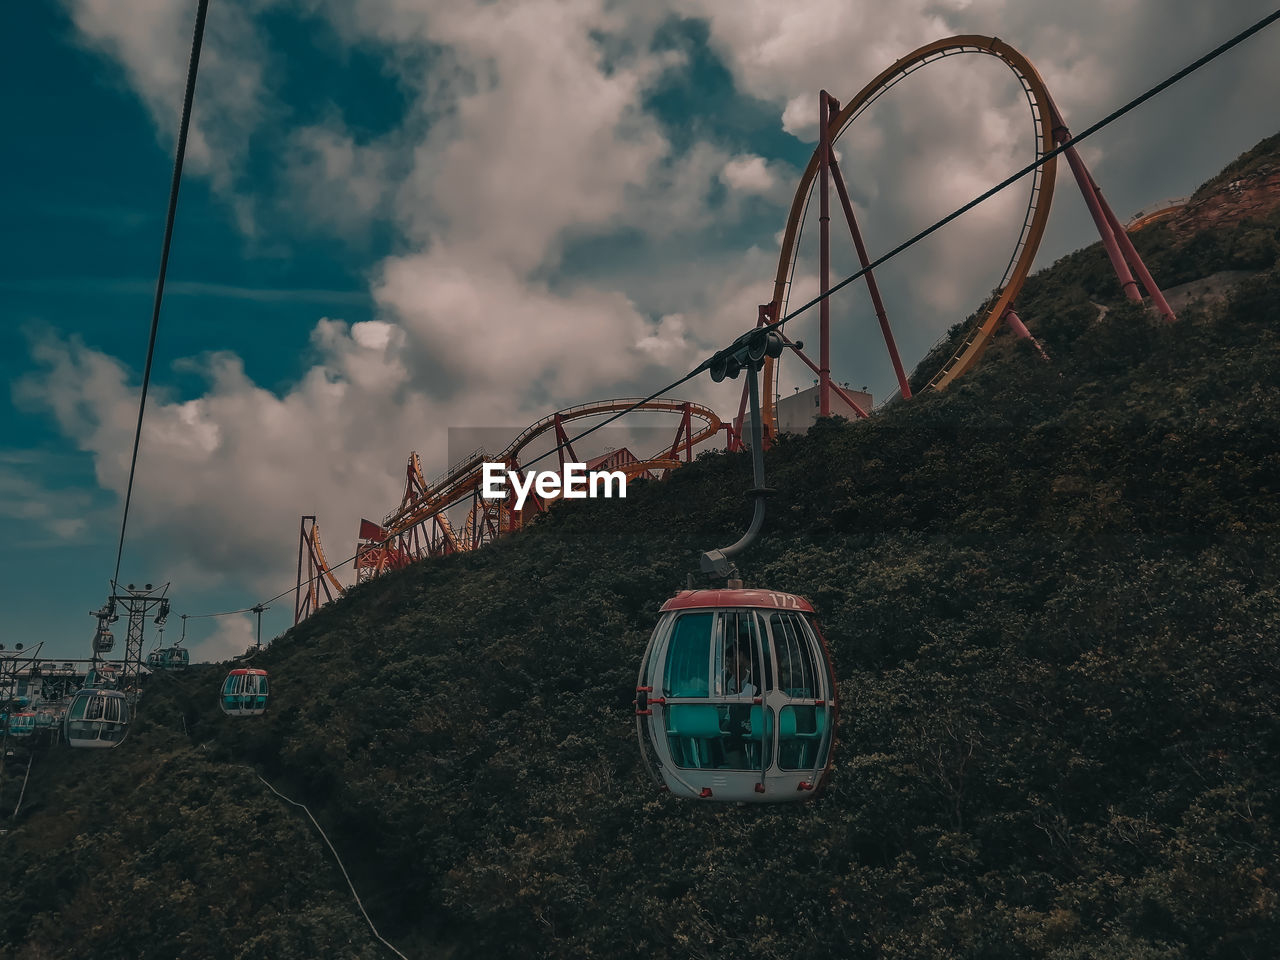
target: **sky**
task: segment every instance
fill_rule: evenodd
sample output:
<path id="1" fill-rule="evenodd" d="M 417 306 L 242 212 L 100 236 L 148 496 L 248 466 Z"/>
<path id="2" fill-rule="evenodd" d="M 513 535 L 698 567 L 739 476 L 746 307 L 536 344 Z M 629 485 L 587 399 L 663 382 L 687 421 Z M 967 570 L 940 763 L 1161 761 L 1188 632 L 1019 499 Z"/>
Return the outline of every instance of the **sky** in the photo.
<path id="1" fill-rule="evenodd" d="M 883 68 L 922 43 L 962 33 L 1000 36 L 1034 62 L 1071 127 L 1078 131 L 1271 11 L 1270 2 L 1175 0 L 899 0 L 790 0 L 211 0 L 120 581 L 169 583 L 174 606 L 164 642 L 176 641 L 183 613 L 194 658 L 219 660 L 243 651 L 255 629 L 250 615 L 202 616 L 247 607 L 294 587 L 300 514 L 317 515 L 330 560 L 351 556 L 360 517 L 381 518 L 399 503 L 408 451 L 419 451 L 428 478 L 446 469 L 449 428 L 521 428 L 558 409 L 587 401 L 644 395 L 675 379 L 755 322 L 757 304 L 769 301 L 787 209 L 816 140 L 818 89 L 845 100 Z M 8 130 L 0 160 L 5 196 L 0 264 L 0 644 L 43 644 L 42 657 L 85 657 L 115 563 L 196 0 L 53 0 L 0 5 L 0 101 Z M 1033 120 L 1012 74 L 992 57 L 952 57 L 907 77 L 846 130 L 836 147 L 871 255 L 885 251 L 1033 159 Z M 1194 188 L 1276 128 L 1280 27 L 1273 26 L 1082 144 L 1085 160 L 1120 218 Z M 1027 192 L 1011 188 L 877 271 L 907 368 L 997 284 L 1018 234 Z M 833 301 L 833 376 L 885 399 L 894 381 L 863 286 L 852 284 Z M 1038 266 L 1096 239 L 1086 208 L 1063 170 Z M 740 385 L 698 378 L 676 394 L 733 415 Z M 808 220 L 791 303 L 816 293 L 816 218 Z M 264 640 L 292 625 L 292 593 L 263 614 Z M 856 263 L 833 219 L 833 275 L 845 276 Z M 813 383 L 795 360 L 781 367 L 781 394 Z M 804 316 L 788 332 L 816 346 L 816 317 Z"/>

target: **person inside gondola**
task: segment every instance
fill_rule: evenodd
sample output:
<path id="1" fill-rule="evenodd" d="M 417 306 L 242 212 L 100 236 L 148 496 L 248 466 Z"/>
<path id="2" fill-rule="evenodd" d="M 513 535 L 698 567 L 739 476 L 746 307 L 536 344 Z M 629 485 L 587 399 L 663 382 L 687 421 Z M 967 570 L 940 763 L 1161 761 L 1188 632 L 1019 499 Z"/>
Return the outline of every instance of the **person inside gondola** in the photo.
<path id="1" fill-rule="evenodd" d="M 726 652 L 723 685 L 724 697 L 745 702 L 728 706 L 723 722 L 727 728 L 724 743 L 726 767 L 742 769 L 753 766 L 747 741 L 750 730 L 750 702 L 756 695 L 758 689 L 754 682 L 753 659 L 750 652 L 749 636 L 742 636 L 731 643 Z"/>
<path id="2" fill-rule="evenodd" d="M 757 689 L 754 681 L 753 659 L 749 651 L 749 638 L 742 638 L 733 642 L 726 658 L 726 665 L 724 681 L 724 692 L 727 697 L 749 699 L 756 695 Z"/>

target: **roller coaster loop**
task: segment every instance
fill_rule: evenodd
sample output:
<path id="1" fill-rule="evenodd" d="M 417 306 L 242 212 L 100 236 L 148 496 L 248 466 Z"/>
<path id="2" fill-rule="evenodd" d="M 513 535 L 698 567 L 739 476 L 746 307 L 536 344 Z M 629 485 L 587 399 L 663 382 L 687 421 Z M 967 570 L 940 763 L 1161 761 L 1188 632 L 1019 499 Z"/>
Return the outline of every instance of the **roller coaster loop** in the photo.
<path id="1" fill-rule="evenodd" d="M 912 395 L 853 209 L 832 145 L 863 112 L 902 79 L 926 65 L 957 53 L 994 56 L 1009 67 L 1025 93 L 1035 125 L 1037 160 L 1069 140 L 1070 134 L 1039 73 L 1019 51 L 994 37 L 963 35 L 933 41 L 902 57 L 869 82 L 843 106 L 824 90 L 819 93 L 820 140 L 796 190 L 784 231 L 771 302 L 760 307 L 758 324 L 772 323 L 782 316 L 795 272 L 802 226 L 812 191 L 817 187 L 820 213 L 819 278 L 821 295 L 830 289 L 829 185 L 834 185 L 855 246 L 902 398 Z M 1026 214 L 1020 234 L 996 291 L 950 357 L 928 382 L 927 388 L 942 389 L 975 365 L 1002 320 L 1022 336 L 1025 329 L 1013 306 L 1033 262 L 1048 219 L 1056 173 L 1056 157 L 1052 157 L 1034 172 Z M 1139 280 L 1162 316 L 1174 320 L 1172 312 L 1073 145 L 1063 151 L 1127 298 L 1140 301 Z M 819 376 L 819 415 L 831 414 L 830 394 L 835 391 L 858 416 L 867 414 L 830 379 L 829 300 L 823 299 L 820 306 L 820 352 L 817 364 L 804 353 L 800 344 L 787 340 L 787 346 Z M 776 364 L 770 359 L 764 367 L 763 405 L 767 441 L 777 436 L 775 403 Z M 740 434 L 746 403 L 745 388 L 733 428 Z"/>

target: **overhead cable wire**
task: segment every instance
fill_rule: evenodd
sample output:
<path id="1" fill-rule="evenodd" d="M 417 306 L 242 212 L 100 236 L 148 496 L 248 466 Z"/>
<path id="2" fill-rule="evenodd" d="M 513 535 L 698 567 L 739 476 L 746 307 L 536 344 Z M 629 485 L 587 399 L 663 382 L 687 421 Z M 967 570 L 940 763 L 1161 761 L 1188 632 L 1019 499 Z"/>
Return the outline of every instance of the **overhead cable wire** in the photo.
<path id="1" fill-rule="evenodd" d="M 118 580 L 125 540 L 132 491 L 134 483 L 147 395 L 153 362 L 166 274 L 188 135 L 189 124 L 207 11 L 208 0 L 199 0 L 185 89 L 181 119 L 169 196 L 160 263 L 154 299 L 148 346 L 143 374 L 140 400 L 115 568 L 112 578 L 113 589 Z"/>
<path id="2" fill-rule="evenodd" d="M 192 619 L 213 618 L 238 614 L 254 612 L 256 608 L 256 606 L 236 610 L 194 615 L 186 614 L 181 616 L 186 619 Z M 272 601 L 264 601 L 263 606 L 267 603 Z"/>
<path id="3" fill-rule="evenodd" d="M 1185 67 L 1154 86 L 980 195 L 897 246 L 782 318 L 754 329 L 767 331 L 777 329 L 875 268 L 893 258 L 988 199 L 1012 185 L 1044 164 L 1120 118 L 1175 83 L 1196 71 L 1280 18 L 1279 8 Z M 644 404 L 661 397 L 708 369 L 718 354 L 706 359 L 678 380 L 563 442 L 524 466 L 528 467 L 575 443 Z M 329 572 L 338 569 L 355 560 L 359 554 L 354 554 L 338 564 L 329 566 Z M 297 589 L 296 585 L 263 602 L 268 604 L 282 598 Z M 306 586 L 323 578 L 322 572 L 300 584 Z M 248 608 L 244 611 L 198 615 L 204 617 L 223 616 L 254 609 Z M 380 543 L 384 545 L 392 538 L 388 538 Z"/>
<path id="4" fill-rule="evenodd" d="M 375 938 L 403 960 L 409 959 L 380 934 L 366 910 L 338 852 L 324 830 L 306 805 L 287 797 L 254 770 L 255 775 L 269 790 L 282 800 L 304 811 L 324 840 L 333 855 L 359 909 Z"/>

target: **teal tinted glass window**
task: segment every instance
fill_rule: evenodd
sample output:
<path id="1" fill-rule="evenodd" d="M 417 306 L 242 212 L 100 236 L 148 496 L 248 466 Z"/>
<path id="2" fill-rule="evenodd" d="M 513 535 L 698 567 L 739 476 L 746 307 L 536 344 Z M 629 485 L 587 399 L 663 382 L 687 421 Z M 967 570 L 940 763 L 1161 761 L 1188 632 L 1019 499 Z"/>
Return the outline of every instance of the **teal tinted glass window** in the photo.
<path id="1" fill-rule="evenodd" d="M 797 698 L 814 698 L 819 696 L 819 687 L 814 655 L 802 622 L 796 614 L 774 613 L 769 616 L 769 627 L 773 638 L 778 667 L 778 688 L 789 696 Z"/>
<path id="2" fill-rule="evenodd" d="M 779 714 L 778 762 L 781 769 L 796 770 L 811 769 L 825 764 L 825 757 L 821 756 L 829 748 L 830 740 L 826 735 L 829 707 L 814 705 L 790 705 L 782 708 Z"/>
<path id="3" fill-rule="evenodd" d="M 772 666 L 767 638 L 762 636 L 757 615 L 749 611 L 727 611 L 720 614 L 722 625 L 719 648 L 716 653 L 716 669 L 721 681 L 718 694 L 730 698 L 749 698 L 758 696 L 762 693 L 761 681 L 763 677 L 764 689 L 772 686 Z M 764 660 L 762 666 L 760 654 L 763 648 Z"/>
<path id="4" fill-rule="evenodd" d="M 711 653 L 713 613 L 706 612 L 682 615 L 676 620 L 669 645 L 664 673 L 664 695 L 677 697 L 709 697 L 709 681 Z"/>
<path id="5" fill-rule="evenodd" d="M 683 768 L 730 770 L 762 770 L 762 763 L 768 766 L 772 740 L 772 712 L 761 706 L 745 702 L 738 704 L 668 704 L 665 710 L 668 745 L 674 764 Z"/>

